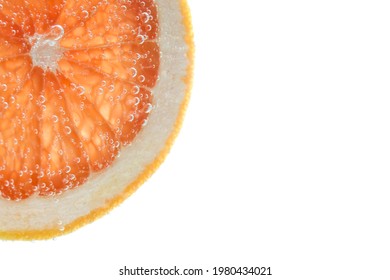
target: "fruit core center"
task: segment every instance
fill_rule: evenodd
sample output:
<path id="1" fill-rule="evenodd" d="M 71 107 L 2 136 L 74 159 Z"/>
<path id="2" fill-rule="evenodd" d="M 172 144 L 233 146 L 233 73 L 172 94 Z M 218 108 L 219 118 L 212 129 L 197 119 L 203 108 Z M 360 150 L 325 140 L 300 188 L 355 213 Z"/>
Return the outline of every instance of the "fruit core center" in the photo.
<path id="1" fill-rule="evenodd" d="M 37 33 L 30 37 L 28 39 L 31 45 L 30 55 L 32 59 L 33 66 L 41 67 L 44 71 L 49 71 L 56 72 L 58 65 L 58 61 L 62 58 L 64 50 L 61 47 L 59 43 L 64 34 L 64 30 L 62 26 L 58 25 L 53 25 L 47 34 L 39 34 Z"/>

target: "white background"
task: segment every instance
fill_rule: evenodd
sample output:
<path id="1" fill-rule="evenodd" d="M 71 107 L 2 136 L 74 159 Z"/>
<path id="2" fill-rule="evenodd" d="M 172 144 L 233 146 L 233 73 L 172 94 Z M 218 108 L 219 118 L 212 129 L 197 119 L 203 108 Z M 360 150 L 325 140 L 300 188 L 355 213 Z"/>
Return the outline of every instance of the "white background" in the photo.
<path id="1" fill-rule="evenodd" d="M 390 279 L 389 187 L 390 183 L 390 5 L 388 1 L 330 0 L 325 1 L 247 0 L 190 0 L 196 39 L 196 71 L 192 98 L 184 126 L 167 160 L 146 184 L 122 205 L 103 218 L 69 235 L 44 242 L 0 242 L 0 279 L 151 279 L 119 276 L 117 271 L 123 267 L 144 267 L 175 266 L 211 269 L 215 266 L 271 266 L 274 276 L 255 279 Z M 248 277 L 176 277 L 178 279 L 253 279 Z M 171 277 L 153 279 L 177 279 Z"/>

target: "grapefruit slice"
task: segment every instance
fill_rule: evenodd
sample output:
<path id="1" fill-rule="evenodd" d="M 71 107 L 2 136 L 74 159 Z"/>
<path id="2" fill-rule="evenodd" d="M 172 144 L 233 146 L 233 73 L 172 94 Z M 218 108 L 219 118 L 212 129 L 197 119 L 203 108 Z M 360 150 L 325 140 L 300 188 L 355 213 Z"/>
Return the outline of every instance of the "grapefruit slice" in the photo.
<path id="1" fill-rule="evenodd" d="M 155 170 L 162 162 L 179 130 L 188 101 L 192 78 L 193 44 L 189 11 L 186 0 L 0 0 L 0 238 L 29 240 L 50 238 L 70 232 L 102 216 L 134 192 Z"/>

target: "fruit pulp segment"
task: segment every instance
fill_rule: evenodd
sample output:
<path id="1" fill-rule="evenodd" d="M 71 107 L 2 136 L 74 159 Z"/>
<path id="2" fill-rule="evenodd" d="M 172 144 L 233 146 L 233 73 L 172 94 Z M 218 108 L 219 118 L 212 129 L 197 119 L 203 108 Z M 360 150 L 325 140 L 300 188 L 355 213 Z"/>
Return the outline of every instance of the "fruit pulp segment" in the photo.
<path id="1" fill-rule="evenodd" d="M 66 0 L 0 0 L 0 117 L 0 194 L 4 199 L 21 200 L 35 194 L 45 196 L 57 194 L 82 185 L 93 172 L 99 172 L 110 166 L 124 145 L 130 144 L 145 124 L 153 106 L 152 90 L 158 79 L 159 64 L 158 27 L 157 10 L 153 0 L 88 0 L 82 1 Z M 54 39 L 53 30 L 61 32 L 60 37 Z"/>

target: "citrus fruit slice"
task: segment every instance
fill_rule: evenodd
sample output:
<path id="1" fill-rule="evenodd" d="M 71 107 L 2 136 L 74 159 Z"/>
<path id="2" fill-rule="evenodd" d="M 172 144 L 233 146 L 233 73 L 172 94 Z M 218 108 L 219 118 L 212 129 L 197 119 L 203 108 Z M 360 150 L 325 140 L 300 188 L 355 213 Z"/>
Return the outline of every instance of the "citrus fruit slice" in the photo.
<path id="1" fill-rule="evenodd" d="M 165 157 L 179 129 L 188 100 L 192 76 L 193 47 L 189 11 L 185 0 L 0 0 L 0 237 L 4 239 L 45 239 L 68 233 L 100 217 L 135 191 L 154 171 Z"/>

